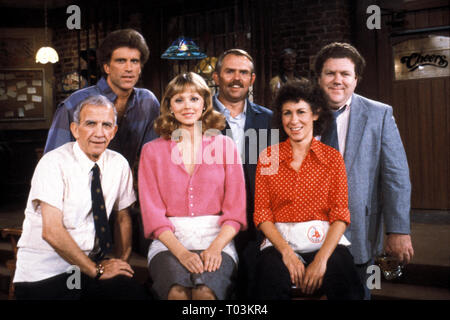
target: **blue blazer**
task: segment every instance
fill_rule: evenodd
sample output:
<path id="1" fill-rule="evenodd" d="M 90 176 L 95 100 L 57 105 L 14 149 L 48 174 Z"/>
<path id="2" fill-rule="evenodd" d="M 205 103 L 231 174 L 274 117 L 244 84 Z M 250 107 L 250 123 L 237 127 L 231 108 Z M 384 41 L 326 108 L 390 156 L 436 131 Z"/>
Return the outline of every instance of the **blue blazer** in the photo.
<path id="1" fill-rule="evenodd" d="M 253 236 L 254 230 L 253 216 L 254 208 L 255 179 L 257 162 L 259 154 L 267 147 L 270 146 L 271 128 L 271 124 L 273 112 L 267 108 L 251 102 L 247 99 L 247 106 L 244 130 L 247 133 L 245 137 L 245 157 L 243 165 L 245 179 L 246 183 L 247 201 L 247 220 L 249 233 Z M 227 134 L 232 138 L 231 130 L 227 121 L 226 128 L 221 132 L 225 135 Z M 213 98 L 213 106 L 216 111 L 220 111 L 219 110 Z M 258 129 L 265 129 L 268 135 L 260 134 L 263 132 Z M 256 130 L 253 132 L 257 135 L 252 135 L 253 129 Z"/>
<path id="2" fill-rule="evenodd" d="M 405 151 L 393 115 L 392 107 L 388 105 L 354 94 L 352 98 L 344 158 L 347 172 L 349 201 L 349 208 L 351 215 L 351 224 L 347 229 L 345 235 L 351 242 L 350 250 L 354 257 L 356 264 L 362 264 L 367 262 L 382 250 L 383 232 L 410 234 L 410 206 L 411 188 L 408 165 Z"/>

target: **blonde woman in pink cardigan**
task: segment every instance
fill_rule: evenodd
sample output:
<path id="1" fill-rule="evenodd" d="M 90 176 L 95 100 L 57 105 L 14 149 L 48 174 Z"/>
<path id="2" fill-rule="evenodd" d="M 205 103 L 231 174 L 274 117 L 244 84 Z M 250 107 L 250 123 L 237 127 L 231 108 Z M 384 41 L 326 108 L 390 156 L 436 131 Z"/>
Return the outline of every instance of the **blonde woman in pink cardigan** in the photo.
<path id="1" fill-rule="evenodd" d="M 143 147 L 139 168 L 139 193 L 145 236 L 153 239 L 148 255 L 149 268 L 155 294 L 161 299 L 187 299 L 200 300 L 229 298 L 236 272 L 237 256 L 233 241 L 234 236 L 241 230 L 246 228 L 246 212 L 245 185 L 243 171 L 239 153 L 233 141 L 219 132 L 225 127 L 225 118 L 219 113 L 213 110 L 210 90 L 204 80 L 199 75 L 190 72 L 176 77 L 168 84 L 161 105 L 161 116 L 156 120 L 155 130 L 162 137 L 148 143 Z"/>

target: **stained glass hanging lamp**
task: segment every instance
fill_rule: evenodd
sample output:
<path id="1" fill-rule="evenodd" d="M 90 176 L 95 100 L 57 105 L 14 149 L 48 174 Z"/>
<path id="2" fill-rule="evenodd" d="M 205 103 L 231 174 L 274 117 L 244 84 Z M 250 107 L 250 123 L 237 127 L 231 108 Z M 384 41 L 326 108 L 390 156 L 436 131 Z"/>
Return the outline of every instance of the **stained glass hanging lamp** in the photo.
<path id="1" fill-rule="evenodd" d="M 161 56 L 162 59 L 181 60 L 187 60 L 202 59 L 207 57 L 207 55 L 201 52 L 199 48 L 192 39 L 181 36 L 171 44 L 171 45 Z"/>

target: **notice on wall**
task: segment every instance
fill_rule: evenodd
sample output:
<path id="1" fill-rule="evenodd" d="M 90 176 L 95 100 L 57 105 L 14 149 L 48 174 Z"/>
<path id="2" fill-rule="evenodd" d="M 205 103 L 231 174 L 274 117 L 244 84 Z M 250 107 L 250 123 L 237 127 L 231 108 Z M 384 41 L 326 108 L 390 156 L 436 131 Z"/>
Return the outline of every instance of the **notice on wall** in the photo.
<path id="1" fill-rule="evenodd" d="M 17 113 L 18 113 L 18 117 L 21 118 L 23 118 L 25 116 L 24 109 L 22 108 L 18 108 Z"/>
<path id="2" fill-rule="evenodd" d="M 17 89 L 20 89 L 26 86 L 27 84 L 27 82 L 25 81 L 18 81 L 16 85 Z"/>
<path id="3" fill-rule="evenodd" d="M 42 81 L 40 80 L 32 80 L 32 86 L 42 86 Z"/>
<path id="4" fill-rule="evenodd" d="M 25 112 L 26 111 L 31 110 L 35 108 L 34 103 L 28 103 L 24 105 Z"/>
<path id="5" fill-rule="evenodd" d="M 42 97 L 37 95 L 32 95 L 32 101 L 35 102 L 42 102 Z"/>
<path id="6" fill-rule="evenodd" d="M 36 88 L 32 87 L 28 87 L 27 90 L 27 94 L 35 94 L 36 92 Z"/>
<path id="7" fill-rule="evenodd" d="M 450 68 L 449 64 L 450 56 L 450 37 L 438 36 L 430 36 L 425 38 L 411 39 L 397 44 L 393 47 L 394 59 L 394 68 L 395 80 L 403 80 L 418 79 L 440 77 L 446 77 L 450 76 Z"/>

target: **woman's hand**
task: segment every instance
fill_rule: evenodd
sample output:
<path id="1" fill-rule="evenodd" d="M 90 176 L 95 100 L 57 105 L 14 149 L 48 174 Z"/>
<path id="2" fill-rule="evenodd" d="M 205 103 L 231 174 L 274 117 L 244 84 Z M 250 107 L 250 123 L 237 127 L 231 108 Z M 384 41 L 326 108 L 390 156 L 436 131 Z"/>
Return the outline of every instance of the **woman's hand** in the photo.
<path id="1" fill-rule="evenodd" d="M 202 259 L 204 267 L 204 271 L 213 272 L 219 269 L 220 265 L 221 265 L 222 259 L 221 251 L 219 250 L 215 250 L 210 247 L 202 252 L 201 252 L 200 256 Z"/>
<path id="2" fill-rule="evenodd" d="M 290 248 L 287 248 L 281 252 L 282 256 L 282 260 L 288 270 L 290 275 L 291 281 L 296 287 L 300 287 L 305 272 L 305 268 L 303 263 L 298 257 L 293 250 L 289 247 Z"/>
<path id="3" fill-rule="evenodd" d="M 322 246 L 316 254 L 313 261 L 311 263 L 306 269 L 305 276 L 302 282 L 301 288 L 302 292 L 308 294 L 312 294 L 316 290 L 321 287 L 326 270 L 328 260 L 334 251 L 345 230 L 348 225 L 343 221 L 337 220 L 330 224 L 329 229 Z"/>
<path id="4" fill-rule="evenodd" d="M 200 255 L 203 261 L 204 271 L 213 272 L 219 269 L 222 261 L 222 250 L 231 242 L 233 238 L 237 233 L 236 229 L 230 225 L 223 224 L 219 233 L 217 236 L 207 249 L 203 251 Z"/>
<path id="5" fill-rule="evenodd" d="M 194 273 L 203 273 L 204 267 L 202 260 L 199 255 L 188 250 L 186 250 L 178 256 L 177 257 L 180 262 L 189 272 Z"/>
<path id="6" fill-rule="evenodd" d="M 296 287 L 300 287 L 305 271 L 304 265 L 292 248 L 288 243 L 283 237 L 277 229 L 274 223 L 270 221 L 265 221 L 260 224 L 259 227 L 264 234 L 281 254 L 283 263 L 287 268 L 290 275 L 291 281 Z"/>
<path id="7" fill-rule="evenodd" d="M 305 275 L 302 280 L 301 287 L 302 292 L 306 294 L 311 294 L 321 287 L 323 282 L 323 278 L 326 271 L 326 267 L 327 261 L 319 261 L 318 259 L 314 259 L 307 267 L 306 270 Z"/>
<path id="8" fill-rule="evenodd" d="M 199 255 L 188 250 L 184 247 L 171 230 L 166 230 L 160 234 L 158 239 L 165 245 L 178 260 L 189 272 L 194 273 L 202 273 L 204 268 L 203 263 Z"/>

